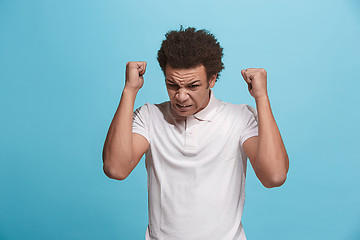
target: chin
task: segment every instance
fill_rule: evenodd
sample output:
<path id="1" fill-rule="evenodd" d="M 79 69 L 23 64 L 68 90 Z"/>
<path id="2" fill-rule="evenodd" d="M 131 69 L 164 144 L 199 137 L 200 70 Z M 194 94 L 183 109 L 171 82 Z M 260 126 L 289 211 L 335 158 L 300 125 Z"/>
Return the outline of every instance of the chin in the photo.
<path id="1" fill-rule="evenodd" d="M 190 111 L 180 111 L 176 108 L 172 107 L 173 111 L 179 116 L 183 117 L 187 117 L 192 115 L 196 112 L 192 110 Z"/>
<path id="2" fill-rule="evenodd" d="M 193 112 L 183 112 L 175 111 L 177 115 L 178 115 L 182 117 L 186 117 L 190 116 L 194 114 Z"/>
<path id="3" fill-rule="evenodd" d="M 187 117 L 193 115 L 196 111 L 193 109 L 196 108 L 192 105 L 191 107 L 187 108 L 180 109 L 175 103 L 175 105 L 171 104 L 171 107 L 174 112 L 179 116 L 183 117 Z"/>

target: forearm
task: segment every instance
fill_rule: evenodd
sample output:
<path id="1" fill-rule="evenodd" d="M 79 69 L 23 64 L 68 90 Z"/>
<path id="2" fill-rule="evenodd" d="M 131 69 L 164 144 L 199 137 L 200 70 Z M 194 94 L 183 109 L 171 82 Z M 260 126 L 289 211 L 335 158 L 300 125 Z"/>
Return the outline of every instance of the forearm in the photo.
<path id="1" fill-rule="evenodd" d="M 132 133 L 132 125 L 134 106 L 137 91 L 124 88 L 119 105 L 113 119 L 108 132 L 105 142 L 103 151 L 103 155 L 104 171 L 109 177 L 118 179 L 122 179 L 127 176 L 127 174 L 130 170 L 131 166 L 131 162 L 133 158 Z"/>
<path id="2" fill-rule="evenodd" d="M 282 140 L 279 130 L 271 110 L 270 103 L 268 96 L 264 96 L 255 99 L 258 113 L 258 132 L 259 130 L 258 144 L 256 156 L 256 170 L 262 177 L 266 181 L 270 182 L 270 186 L 275 184 L 276 185 L 281 184 L 285 181 L 287 172 L 288 172 L 289 162 L 285 147 Z"/>

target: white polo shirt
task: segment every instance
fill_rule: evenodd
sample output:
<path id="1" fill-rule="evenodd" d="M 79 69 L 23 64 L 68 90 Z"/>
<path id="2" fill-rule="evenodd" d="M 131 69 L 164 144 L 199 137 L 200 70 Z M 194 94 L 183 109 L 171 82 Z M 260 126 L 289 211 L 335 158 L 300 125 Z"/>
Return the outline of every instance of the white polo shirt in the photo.
<path id="1" fill-rule="evenodd" d="M 134 112 L 133 125 L 133 132 L 140 134 L 146 138 L 150 145 L 146 155 L 145 161 L 147 172 L 149 223 L 146 232 L 146 240 L 246 240 L 241 220 L 245 198 L 245 182 L 247 162 L 247 158 L 242 148 L 243 141 L 258 134 L 256 110 L 245 104 L 237 105 L 223 102 L 215 98 L 211 90 L 210 102 L 202 111 L 183 119 L 176 118 L 171 109 L 170 102 L 153 105 L 148 103 L 138 109 Z"/>

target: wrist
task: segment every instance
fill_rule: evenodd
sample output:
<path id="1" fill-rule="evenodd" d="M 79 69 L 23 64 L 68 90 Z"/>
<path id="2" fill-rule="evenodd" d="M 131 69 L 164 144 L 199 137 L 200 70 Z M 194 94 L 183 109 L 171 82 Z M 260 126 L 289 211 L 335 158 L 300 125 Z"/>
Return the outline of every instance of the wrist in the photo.
<path id="1" fill-rule="evenodd" d="M 137 94 L 139 89 L 134 88 L 125 86 L 123 90 L 122 95 L 124 95 L 134 98 L 136 98 Z"/>
<path id="2" fill-rule="evenodd" d="M 267 101 L 268 103 L 269 99 L 268 95 L 263 95 L 261 96 L 255 97 L 255 102 L 262 102 Z"/>
<path id="3" fill-rule="evenodd" d="M 134 94 L 136 95 L 139 90 L 140 89 L 129 86 L 125 85 L 124 89 L 123 90 L 124 93 Z"/>

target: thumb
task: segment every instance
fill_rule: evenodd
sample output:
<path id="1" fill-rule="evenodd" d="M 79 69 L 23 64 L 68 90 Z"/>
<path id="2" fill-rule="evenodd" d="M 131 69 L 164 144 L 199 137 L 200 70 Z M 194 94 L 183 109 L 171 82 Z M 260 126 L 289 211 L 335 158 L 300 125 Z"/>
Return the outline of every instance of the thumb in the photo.
<path id="1" fill-rule="evenodd" d="M 244 69 L 240 71 L 242 72 L 241 73 L 245 81 L 249 84 L 251 82 L 248 78 Z"/>
<path id="2" fill-rule="evenodd" d="M 139 74 L 140 76 L 144 75 L 146 71 L 146 67 L 147 63 L 145 62 L 141 62 L 140 66 L 139 64 L 139 70 L 138 68 Z"/>

